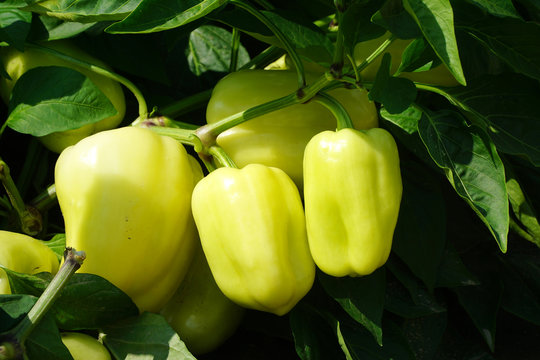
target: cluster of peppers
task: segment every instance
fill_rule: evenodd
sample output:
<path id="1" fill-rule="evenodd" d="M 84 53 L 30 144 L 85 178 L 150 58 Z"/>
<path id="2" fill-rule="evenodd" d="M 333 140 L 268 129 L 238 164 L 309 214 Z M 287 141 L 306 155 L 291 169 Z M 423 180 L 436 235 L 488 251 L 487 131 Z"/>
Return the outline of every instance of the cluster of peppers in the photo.
<path id="1" fill-rule="evenodd" d="M 352 122 L 336 125 L 336 116 L 317 101 L 294 105 L 254 118 L 220 133 L 215 140 L 227 160 L 204 176 L 199 162 L 187 152 L 183 144 L 150 128 L 131 126 L 97 132 L 60 151 L 55 170 L 56 195 L 65 220 L 66 246 L 86 251 L 87 257 L 79 271 L 103 276 L 130 296 L 140 311 L 161 312 L 195 355 L 213 350 L 232 334 L 240 323 L 245 308 L 283 315 L 290 311 L 311 289 L 317 268 L 332 276 L 366 276 L 384 264 L 389 256 L 400 204 L 402 188 L 397 147 L 392 135 L 377 126 L 377 113 L 365 90 L 338 88 L 329 91 L 325 102 L 338 102 Z M 296 85 L 294 73 L 288 71 L 251 70 L 232 73 L 217 83 L 207 108 L 207 122 L 212 125 L 234 114 L 294 92 Z M 12 270 L 29 273 L 58 271 L 58 263 L 51 251 L 39 241 L 22 235 L 0 233 L 0 243 L 23 247 L 23 241 L 31 241 L 37 255 L 28 257 L 29 266 Z M 2 294 L 10 291 L 5 279 L 0 278 Z M 4 266 L 12 268 L 8 259 L 0 259 Z"/>

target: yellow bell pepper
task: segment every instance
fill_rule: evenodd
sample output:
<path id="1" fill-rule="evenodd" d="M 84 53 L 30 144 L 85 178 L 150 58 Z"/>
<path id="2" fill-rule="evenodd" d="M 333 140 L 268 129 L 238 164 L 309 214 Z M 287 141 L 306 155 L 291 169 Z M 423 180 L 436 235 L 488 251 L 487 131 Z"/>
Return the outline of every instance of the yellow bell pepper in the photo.
<path id="1" fill-rule="evenodd" d="M 302 161 L 304 149 L 309 140 L 318 133 L 325 130 L 336 130 L 336 121 L 331 112 L 313 100 L 305 104 L 298 104 L 257 117 L 227 130 L 218 136 L 217 142 L 240 168 L 248 164 L 257 163 L 282 169 L 292 178 L 300 189 L 302 185 Z M 297 88 L 297 78 L 295 72 L 282 70 L 247 70 L 232 73 L 219 81 L 214 88 L 206 112 L 207 123 L 214 123 L 229 116 L 294 92 Z M 339 88 L 327 92 L 342 104 L 348 112 L 356 128 L 367 129 L 378 126 L 378 118 L 375 104 L 368 99 L 367 91 L 363 89 L 351 89 Z M 315 74 L 307 74 L 308 82 L 316 80 Z"/>
<path id="2" fill-rule="evenodd" d="M 193 255 L 195 241 L 189 234 L 191 215 L 190 201 L 195 179 L 189 158 L 183 146 L 171 138 L 160 136 L 148 129 L 127 127 L 97 133 L 64 150 L 56 161 L 55 176 L 57 196 L 65 222 L 66 245 L 86 252 L 87 257 L 78 272 L 96 274 L 105 278 L 129 295 L 141 311 L 158 312 L 170 298 L 185 276 Z"/>
<path id="3" fill-rule="evenodd" d="M 393 234 L 397 221 L 402 192 L 402 185 L 397 146 L 392 136 L 384 129 L 376 128 L 365 131 L 350 129 L 343 129 L 336 132 L 326 131 L 315 136 L 307 145 L 304 158 L 304 174 L 305 182 L 304 193 L 306 221 L 310 250 L 316 264 L 324 272 L 330 275 L 339 277 L 348 275 L 353 276 L 368 275 L 385 263 L 391 250 Z"/>
<path id="4" fill-rule="evenodd" d="M 61 340 L 68 349 L 74 360 L 85 360 L 89 359 L 96 360 L 111 360 L 111 355 L 105 346 L 95 338 L 87 334 L 75 332 L 65 332 L 61 334 Z"/>
<path id="5" fill-rule="evenodd" d="M 36 274 L 42 272 L 48 272 L 54 274 L 58 271 L 59 265 L 58 259 L 53 251 L 42 242 L 29 236 L 18 233 L 0 230 L 0 264 L 10 270 L 27 274 Z M 11 294 L 10 284 L 5 271 L 0 268 L 0 294 Z"/>
<path id="6" fill-rule="evenodd" d="M 198 183 L 193 192 L 192 205 L 193 213 L 207 261 L 218 286 L 227 297 L 241 306 L 282 315 L 288 312 L 310 289 L 314 281 L 315 267 L 307 244 L 304 213 L 299 193 L 293 182 L 282 170 L 258 164 L 250 164 L 241 169 L 229 168 L 219 168 L 211 173 Z"/>

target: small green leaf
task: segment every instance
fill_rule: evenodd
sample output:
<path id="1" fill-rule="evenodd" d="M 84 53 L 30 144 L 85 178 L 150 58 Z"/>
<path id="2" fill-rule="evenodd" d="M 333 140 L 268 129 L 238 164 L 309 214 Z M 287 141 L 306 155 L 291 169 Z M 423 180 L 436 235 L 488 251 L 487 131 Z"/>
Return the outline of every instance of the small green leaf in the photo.
<path id="1" fill-rule="evenodd" d="M 469 1 L 482 9 L 493 15 L 503 17 L 509 17 L 520 18 L 520 16 L 513 4 L 511 0 L 471 0 Z"/>
<path id="2" fill-rule="evenodd" d="M 42 1 L 29 5 L 25 10 L 34 12 L 70 22 L 90 23 L 92 22 L 118 20 L 122 19 L 137 7 L 142 0 L 115 0 L 105 1 L 85 0 L 57 0 L 55 1 Z"/>
<path id="3" fill-rule="evenodd" d="M 344 343 L 352 359 L 357 360 L 376 360 L 387 359 L 414 360 L 415 356 L 402 331 L 397 325 L 389 320 L 385 320 L 383 329 L 385 334 L 384 341 L 384 346 L 379 346 L 368 334 L 365 330 L 352 324 L 342 323 L 339 329 Z"/>
<path id="4" fill-rule="evenodd" d="M 8 330 L 14 327 L 30 310 L 34 305 L 37 300 L 37 297 L 23 294 L 2 294 L 0 297 L 0 333 Z"/>
<path id="5" fill-rule="evenodd" d="M 402 325 L 402 331 L 416 356 L 416 359 L 436 359 L 438 354 L 440 344 L 446 331 L 448 314 L 445 312 L 411 319 L 405 319 Z"/>
<path id="6" fill-rule="evenodd" d="M 380 7 L 381 5 L 379 0 L 369 0 L 365 1 L 353 1 L 343 14 L 342 22 L 340 25 L 344 38 L 343 43 L 346 53 L 353 54 L 353 50 L 355 45 L 360 42 L 376 38 L 382 36 L 385 32 L 384 28 L 372 22 L 371 23 L 371 18 Z"/>
<path id="7" fill-rule="evenodd" d="M 422 111 L 416 107 L 412 106 L 402 112 L 398 113 L 392 114 L 386 110 L 386 108 L 381 108 L 380 113 L 381 117 L 390 122 L 396 125 L 402 129 L 409 134 L 413 134 L 417 132 L 418 127 L 418 123 L 422 115 Z"/>
<path id="8" fill-rule="evenodd" d="M 417 38 L 409 44 L 402 54 L 401 64 L 395 74 L 399 74 L 402 72 L 426 71 L 440 64 L 440 60 L 436 56 L 432 49 L 424 38 Z"/>
<path id="9" fill-rule="evenodd" d="M 374 85 L 369 94 L 369 98 L 374 101 L 380 102 L 390 114 L 396 114 L 405 111 L 413 102 L 416 98 L 417 94 L 417 90 L 413 82 L 409 79 L 394 77 L 389 75 L 391 57 L 389 53 L 385 53 L 378 71 L 376 77 Z"/>
<path id="10" fill-rule="evenodd" d="M 439 176 L 430 171 L 424 166 L 411 162 L 402 162 L 403 196 L 393 242 L 392 249 L 417 277 L 423 281 L 429 291 L 433 290 L 437 277 L 437 273 L 443 257 L 446 240 L 446 216 L 445 203 L 439 180 Z"/>
<path id="11" fill-rule="evenodd" d="M 383 27 L 400 39 L 408 39 L 420 37 L 422 34 L 418 26 L 412 17 L 404 8 L 401 0 L 387 0 L 380 9 L 372 17 L 371 21 Z"/>
<path id="12" fill-rule="evenodd" d="M 54 319 L 49 313 L 44 316 L 33 330 L 25 342 L 25 346 L 26 354 L 29 359 L 52 360 L 73 360 L 73 358 L 65 345 L 63 344 L 59 330 L 55 323 Z"/>
<path id="13" fill-rule="evenodd" d="M 540 24 L 533 22 L 526 22 L 519 19 L 509 18 L 502 19 L 487 17 L 479 21 L 476 21 L 470 24 L 457 26 L 458 28 L 466 31 L 479 41 L 483 45 L 498 56 L 502 60 L 508 64 L 516 72 L 540 80 L 540 46 L 538 46 L 538 39 L 540 39 Z"/>
<path id="14" fill-rule="evenodd" d="M 75 273 L 70 279 L 63 289 L 50 311 L 59 325 L 66 330 L 95 329 L 113 322 L 139 313 L 137 307 L 127 295 L 104 278 L 93 274 Z M 13 292 L 33 295 L 39 297 L 49 284 L 53 276 L 49 273 L 42 273 L 34 275 L 23 274 L 5 269 Z"/>
<path id="15" fill-rule="evenodd" d="M 498 279 L 487 279 L 482 279 L 481 285 L 473 286 L 458 287 L 453 289 L 456 293 L 460 304 L 464 308 L 493 353 L 495 346 L 495 337 L 497 313 L 498 313 L 500 306 L 502 290 Z"/>
<path id="16" fill-rule="evenodd" d="M 381 327 L 382 315 L 384 306 L 385 288 L 385 273 L 384 269 L 379 269 L 369 276 L 355 278 L 347 277 L 338 278 L 329 276 L 322 273 L 319 274 L 319 279 L 326 292 L 339 303 L 344 310 L 356 321 L 364 326 L 370 332 L 377 342 L 381 347 L 383 340 Z"/>
<path id="17" fill-rule="evenodd" d="M 502 302 L 501 304 L 504 309 L 519 317 L 536 325 L 540 326 L 540 300 L 534 290 L 530 288 L 519 272 L 518 272 L 513 268 L 506 264 L 501 275 L 503 285 Z"/>
<path id="18" fill-rule="evenodd" d="M 343 359 L 345 358 L 340 348 L 334 333 L 326 320 L 311 306 L 304 303 L 299 303 L 290 313 L 289 318 L 291 329 L 294 339 L 296 352 L 302 360 L 312 360 Z M 335 342 L 330 340 L 335 338 Z"/>
<path id="19" fill-rule="evenodd" d="M 435 52 L 442 61 L 449 69 L 459 83 L 465 85 L 466 81 L 463 72 L 459 55 L 456 38 L 455 39 L 453 12 L 452 6 L 449 0 L 404 0 L 404 6 L 417 22 L 424 36 L 431 45 Z"/>
<path id="20" fill-rule="evenodd" d="M 444 95 L 453 103 L 465 110 L 487 131 L 494 142 L 498 150 L 509 154 L 524 155 L 536 166 L 540 166 L 540 124 L 538 110 L 538 97 L 540 93 L 540 87 L 539 82 L 512 72 L 506 74 L 481 76 L 471 81 L 467 87 L 457 87 L 445 89 Z"/>
<path id="21" fill-rule="evenodd" d="M 390 271 L 387 277 L 387 281 L 385 303 L 385 309 L 404 318 L 412 318 L 431 315 L 437 313 L 446 312 L 446 308 L 439 303 L 432 293 L 430 293 L 423 283 L 416 277 L 412 273 L 400 260 L 391 256 L 387 262 L 386 266 Z"/>
<path id="22" fill-rule="evenodd" d="M 447 245 L 437 275 L 436 287 L 447 287 L 449 288 L 461 286 L 479 285 L 479 279 L 469 271 L 463 262 L 459 254 L 451 244 L 447 243 Z"/>
<path id="23" fill-rule="evenodd" d="M 232 34 L 227 30 L 213 26 L 200 26 L 192 32 L 189 37 L 189 47 L 186 51 L 189 66 L 192 73 L 198 76 L 208 71 L 212 71 L 225 73 L 229 71 L 229 67 L 231 54 Z M 239 67 L 249 62 L 249 55 L 244 47 L 240 46 L 238 54 L 238 65 Z"/>
<path id="24" fill-rule="evenodd" d="M 57 234 L 53 236 L 53 238 L 47 241 L 44 241 L 44 244 L 48 246 L 56 255 L 60 262 L 61 260 L 62 262 L 64 252 L 66 245 L 66 239 L 65 234 L 61 233 L 62 234 Z"/>
<path id="25" fill-rule="evenodd" d="M 39 67 L 30 70 L 20 77 L 14 87 L 9 105 L 10 112 L 7 122 L 8 126 L 14 130 L 19 132 L 36 136 L 43 136 L 55 132 L 76 129 L 88 124 L 94 123 L 116 114 L 116 110 L 107 97 L 86 76 L 70 68 L 51 66 L 53 67 Z"/>
<path id="26" fill-rule="evenodd" d="M 138 359 L 187 360 L 196 360 L 194 356 L 190 353 L 178 335 L 161 315 L 146 312 L 137 317 L 132 317 L 103 328 L 104 338 L 104 342 L 115 358 L 122 359 Z"/>
<path id="27" fill-rule="evenodd" d="M 504 169 L 502 162 L 497 153 L 495 147 L 487 135 L 480 128 L 473 126 L 468 126 L 460 114 L 449 110 L 442 110 L 438 112 L 425 111 L 419 123 L 419 133 L 434 162 L 443 169 L 448 179 L 456 191 L 472 208 L 486 225 L 496 240 L 502 252 L 506 252 L 509 226 L 509 212 Z"/>
<path id="28" fill-rule="evenodd" d="M 32 19 L 32 14 L 29 12 L 16 9 L 8 9 L 0 11 L 0 41 L 4 41 L 21 51 L 24 51 L 24 43 L 30 30 Z"/>
<path id="29" fill-rule="evenodd" d="M 146 0 L 141 2 L 137 8 L 122 21 L 115 23 L 108 27 L 105 31 L 114 34 L 139 33 L 144 33 L 157 32 L 171 29 L 182 26 L 205 16 L 227 3 L 227 0 L 189 0 L 185 1 L 167 0 Z"/>

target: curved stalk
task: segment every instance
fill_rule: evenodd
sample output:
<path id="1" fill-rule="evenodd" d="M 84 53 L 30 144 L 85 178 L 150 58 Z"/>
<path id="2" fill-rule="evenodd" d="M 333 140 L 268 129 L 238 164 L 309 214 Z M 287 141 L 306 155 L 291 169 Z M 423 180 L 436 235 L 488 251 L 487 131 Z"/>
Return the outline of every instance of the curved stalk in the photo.
<path id="1" fill-rule="evenodd" d="M 331 96 L 324 92 L 320 92 L 313 100 L 319 103 L 329 110 L 333 114 L 337 121 L 337 129 L 340 130 L 346 128 L 354 128 L 352 121 L 349 115 L 343 106 L 336 100 Z"/>
<path id="2" fill-rule="evenodd" d="M 146 102 L 141 92 L 130 80 L 107 69 L 85 61 L 77 59 L 53 49 L 33 43 L 25 43 L 26 46 L 52 55 L 56 57 L 89 70 L 95 73 L 116 81 L 128 88 L 135 97 L 139 105 L 139 117 L 146 118 L 148 113 L 148 110 Z"/>
<path id="3" fill-rule="evenodd" d="M 229 2 L 247 11 L 254 16 L 266 26 L 267 26 L 283 45 L 286 49 L 296 67 L 298 78 L 298 87 L 303 88 L 306 84 L 305 75 L 303 65 L 301 60 L 294 47 L 285 35 L 281 31 L 278 27 L 273 24 L 264 14 L 249 4 L 241 0 L 232 0 Z"/>

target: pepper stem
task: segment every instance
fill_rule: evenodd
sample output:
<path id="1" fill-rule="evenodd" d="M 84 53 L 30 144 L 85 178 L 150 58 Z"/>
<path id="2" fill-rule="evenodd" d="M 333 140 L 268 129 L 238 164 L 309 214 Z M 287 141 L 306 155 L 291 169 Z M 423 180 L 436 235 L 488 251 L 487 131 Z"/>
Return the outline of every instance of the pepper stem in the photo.
<path id="1" fill-rule="evenodd" d="M 97 74 L 101 75 L 118 82 L 126 87 L 135 97 L 139 106 L 139 117 L 144 118 L 148 117 L 148 110 L 146 102 L 141 92 L 131 81 L 124 77 L 100 66 L 78 59 L 72 57 L 63 53 L 47 47 L 32 43 L 25 43 L 26 46 L 52 55 L 56 57 L 89 70 Z"/>
<path id="2" fill-rule="evenodd" d="M 343 106 L 335 99 L 331 96 L 324 92 L 320 92 L 317 96 L 314 97 L 314 101 L 316 101 L 325 107 L 333 114 L 337 121 L 337 129 L 340 130 L 346 128 L 354 128 L 352 121 L 349 115 Z"/>
<path id="3" fill-rule="evenodd" d="M 222 167 L 238 168 L 234 162 L 224 150 L 219 146 L 215 145 L 208 148 L 208 152 L 217 162 Z"/>
<path id="4" fill-rule="evenodd" d="M 42 228 L 42 221 L 41 214 L 36 209 L 25 204 L 11 176 L 9 166 L 0 158 L 0 179 L 7 193 L 11 203 L 19 218 L 21 224 L 21 228 L 24 233 L 32 236 L 38 234 Z"/>
<path id="5" fill-rule="evenodd" d="M 24 343 L 28 337 L 50 309 L 71 277 L 81 266 L 86 256 L 84 251 L 77 251 L 72 248 L 66 248 L 64 252 L 64 262 L 62 266 L 34 305 L 22 320 L 12 329 L 5 333 L 0 334 L 2 338 L 0 345 L 0 360 L 7 360 L 20 359 L 24 357 Z"/>
<path id="6" fill-rule="evenodd" d="M 278 27 L 273 24 L 263 13 L 252 6 L 246 2 L 239 0 L 232 0 L 229 2 L 247 11 L 254 16 L 272 31 L 272 32 L 284 46 L 296 67 L 298 79 L 298 85 L 299 89 L 303 88 L 306 84 L 304 69 L 303 64 L 300 58 L 293 45 L 289 40 Z"/>

